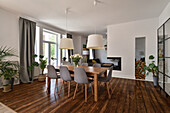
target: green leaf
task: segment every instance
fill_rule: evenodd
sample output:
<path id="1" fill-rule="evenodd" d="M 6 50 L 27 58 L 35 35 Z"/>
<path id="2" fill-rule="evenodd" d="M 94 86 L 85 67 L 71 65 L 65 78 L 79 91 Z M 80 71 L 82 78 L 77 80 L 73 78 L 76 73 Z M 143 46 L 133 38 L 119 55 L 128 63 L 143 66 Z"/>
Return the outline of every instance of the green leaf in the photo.
<path id="1" fill-rule="evenodd" d="M 36 53 L 34 56 L 33 54 L 33 58 L 36 58 L 37 57 Z"/>
<path id="2" fill-rule="evenodd" d="M 151 60 L 153 60 L 155 57 L 152 55 L 150 55 L 149 58 Z"/>
<path id="3" fill-rule="evenodd" d="M 43 59 L 45 57 L 42 55 L 40 55 L 39 58 Z"/>

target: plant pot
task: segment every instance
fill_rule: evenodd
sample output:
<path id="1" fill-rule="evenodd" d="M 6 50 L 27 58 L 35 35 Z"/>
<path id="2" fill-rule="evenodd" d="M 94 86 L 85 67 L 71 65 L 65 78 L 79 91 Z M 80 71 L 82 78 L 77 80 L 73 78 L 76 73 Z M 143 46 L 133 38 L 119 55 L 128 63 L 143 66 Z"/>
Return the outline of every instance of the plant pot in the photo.
<path id="1" fill-rule="evenodd" d="M 45 81 L 46 77 L 46 75 L 39 75 L 38 77 L 38 81 L 42 81 L 41 82 Z"/>
<path id="2" fill-rule="evenodd" d="M 158 84 L 158 77 L 153 76 L 153 81 L 155 88 Z"/>
<path id="3" fill-rule="evenodd" d="M 10 81 L 11 85 L 11 89 L 13 89 L 14 82 L 14 78 L 13 77 Z"/>
<path id="4" fill-rule="evenodd" d="M 7 92 L 11 91 L 11 84 L 10 84 L 3 86 L 3 90 L 4 88 L 3 92 Z"/>
<path id="5" fill-rule="evenodd" d="M 4 79 L 3 82 L 3 86 L 8 86 L 6 85 L 11 84 L 11 80 L 7 79 Z"/>

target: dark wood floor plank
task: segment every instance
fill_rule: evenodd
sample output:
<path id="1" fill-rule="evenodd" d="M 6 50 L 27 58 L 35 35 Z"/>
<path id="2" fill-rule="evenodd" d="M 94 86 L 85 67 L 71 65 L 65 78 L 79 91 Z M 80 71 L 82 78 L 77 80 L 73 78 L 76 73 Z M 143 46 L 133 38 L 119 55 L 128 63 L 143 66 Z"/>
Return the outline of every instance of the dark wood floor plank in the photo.
<path id="1" fill-rule="evenodd" d="M 136 88 L 136 92 L 135 90 L 136 94 L 135 92 L 136 96 L 136 100 L 137 108 L 138 113 L 146 113 L 147 112 L 146 109 L 145 104 L 143 99 L 143 95 L 141 94 L 140 87 L 141 89 L 140 82 L 142 81 L 136 81 L 136 86 L 135 84 Z"/>
<path id="2" fill-rule="evenodd" d="M 70 97 L 67 97 L 68 88 L 66 83 L 64 86 L 60 95 L 54 95 L 55 80 L 50 81 L 52 85 L 50 95 L 46 91 L 46 86 L 45 82 L 39 82 L 35 80 L 32 84 L 22 84 L 14 86 L 14 90 L 7 93 L 3 93 L 1 88 L 0 91 L 0 101 L 6 105 L 19 113 L 59 113 L 114 113 L 141 113 L 155 113 L 153 112 L 162 113 L 169 113 L 170 109 L 170 101 L 169 97 L 166 97 L 163 92 L 159 90 L 159 87 L 154 87 L 152 82 L 140 81 L 125 79 L 116 78 L 112 78 L 111 83 L 112 89 L 113 87 L 113 92 L 110 100 L 108 97 L 107 91 L 104 84 L 100 86 L 98 102 L 94 102 L 94 97 L 91 93 L 90 86 L 88 89 L 88 100 L 86 105 L 84 102 L 84 92 L 81 92 L 81 85 L 75 99 L 73 101 L 72 97 L 74 92 L 75 86 L 75 82 L 71 82 L 71 90 Z M 58 82 L 58 88 L 61 84 L 60 80 Z"/>
<path id="3" fill-rule="evenodd" d="M 152 104 L 150 100 L 150 98 L 146 90 L 145 86 L 145 82 L 140 82 L 140 87 L 141 85 L 140 89 L 144 100 L 144 102 L 146 109 L 147 113 L 152 113 L 156 112 L 153 105 Z"/>

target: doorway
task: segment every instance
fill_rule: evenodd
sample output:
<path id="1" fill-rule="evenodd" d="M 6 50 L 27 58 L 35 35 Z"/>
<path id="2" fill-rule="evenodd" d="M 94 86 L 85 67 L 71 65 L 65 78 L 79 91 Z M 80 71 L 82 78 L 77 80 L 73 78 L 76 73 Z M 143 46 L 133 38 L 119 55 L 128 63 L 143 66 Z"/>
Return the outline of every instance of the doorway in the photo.
<path id="1" fill-rule="evenodd" d="M 135 40 L 135 78 L 138 79 L 145 79 L 145 74 L 141 72 L 145 71 L 144 70 L 145 60 L 145 37 L 136 37 Z"/>
<path id="2" fill-rule="evenodd" d="M 59 66 L 58 65 L 58 51 L 59 53 L 58 48 L 58 35 L 54 33 L 48 32 L 50 31 L 43 30 L 43 52 L 44 58 L 47 58 L 47 65 Z"/>

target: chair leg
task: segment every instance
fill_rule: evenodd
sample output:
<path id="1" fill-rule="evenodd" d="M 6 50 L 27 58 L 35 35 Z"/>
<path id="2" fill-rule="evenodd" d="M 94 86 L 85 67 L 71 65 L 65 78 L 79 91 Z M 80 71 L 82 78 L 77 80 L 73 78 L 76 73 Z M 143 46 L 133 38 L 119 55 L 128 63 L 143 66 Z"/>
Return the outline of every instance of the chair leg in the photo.
<path id="1" fill-rule="evenodd" d="M 78 87 L 78 83 L 76 83 L 76 88 L 74 93 L 73 100 L 75 98 L 77 89 Z"/>
<path id="2" fill-rule="evenodd" d="M 64 81 L 62 81 L 59 93 L 57 94 L 60 94 L 62 89 L 62 87 L 64 83 Z"/>
<path id="3" fill-rule="evenodd" d="M 85 103 L 87 103 L 87 84 L 85 84 Z"/>
<path id="4" fill-rule="evenodd" d="M 54 95 L 56 92 L 56 87 L 57 89 L 57 93 L 58 91 L 57 85 L 58 79 L 56 79 L 55 86 Z"/>
<path id="5" fill-rule="evenodd" d="M 109 96 L 109 100 L 111 97 L 109 87 L 109 82 L 106 83 L 107 87 L 108 94 Z"/>
<path id="6" fill-rule="evenodd" d="M 68 98 L 70 95 L 70 85 L 71 81 L 68 81 Z"/>
<path id="7" fill-rule="evenodd" d="M 111 91 L 111 95 L 113 93 L 113 89 L 110 82 L 109 81 Z"/>
<path id="8" fill-rule="evenodd" d="M 51 83 L 50 85 L 51 81 L 51 80 L 52 79 L 48 78 L 46 90 L 47 93 L 48 91 L 48 87 L 50 87 Z M 49 90 L 50 92 L 50 89 Z"/>
<path id="9" fill-rule="evenodd" d="M 93 94 L 93 84 L 91 82 L 91 86 L 92 96 Z"/>
<path id="10" fill-rule="evenodd" d="M 83 83 L 81 86 L 82 87 L 81 90 L 83 94 L 84 85 L 83 87 Z"/>

